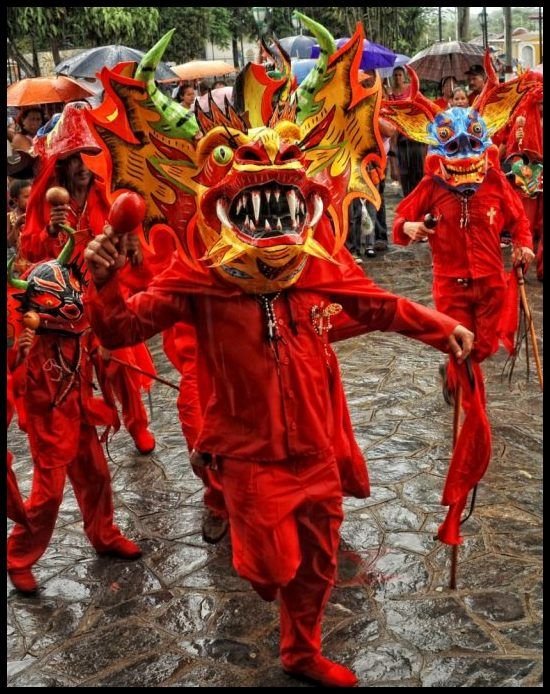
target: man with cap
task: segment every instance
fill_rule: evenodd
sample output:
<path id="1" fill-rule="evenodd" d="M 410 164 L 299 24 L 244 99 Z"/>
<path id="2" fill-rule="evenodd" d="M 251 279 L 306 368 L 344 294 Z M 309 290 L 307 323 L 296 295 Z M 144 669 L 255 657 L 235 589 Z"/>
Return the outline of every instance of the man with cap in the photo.
<path id="1" fill-rule="evenodd" d="M 468 95 L 469 106 L 471 106 L 476 98 L 482 91 L 486 78 L 485 70 L 481 64 L 475 64 L 465 71 L 467 78 L 469 92 Z"/>

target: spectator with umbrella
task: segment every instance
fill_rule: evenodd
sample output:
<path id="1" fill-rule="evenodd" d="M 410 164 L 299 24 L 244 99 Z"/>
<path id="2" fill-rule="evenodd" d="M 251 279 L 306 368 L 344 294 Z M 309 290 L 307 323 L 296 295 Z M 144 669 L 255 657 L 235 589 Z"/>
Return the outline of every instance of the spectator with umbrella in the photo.
<path id="1" fill-rule="evenodd" d="M 41 126 L 44 124 L 45 120 L 43 112 L 39 105 L 24 107 L 18 114 L 15 120 L 16 128 L 16 132 L 12 140 L 12 149 L 27 152 L 29 152 L 33 144 L 33 140 Z"/>

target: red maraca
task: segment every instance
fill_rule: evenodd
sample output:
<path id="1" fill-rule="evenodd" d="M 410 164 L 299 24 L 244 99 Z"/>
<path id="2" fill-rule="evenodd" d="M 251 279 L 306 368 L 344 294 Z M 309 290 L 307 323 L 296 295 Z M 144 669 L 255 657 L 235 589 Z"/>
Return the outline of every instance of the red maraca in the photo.
<path id="1" fill-rule="evenodd" d="M 138 194 L 134 192 L 124 192 L 116 198 L 111 207 L 108 220 L 114 231 L 117 236 L 121 236 L 136 229 L 142 223 L 146 213 L 146 205 L 144 199 Z"/>

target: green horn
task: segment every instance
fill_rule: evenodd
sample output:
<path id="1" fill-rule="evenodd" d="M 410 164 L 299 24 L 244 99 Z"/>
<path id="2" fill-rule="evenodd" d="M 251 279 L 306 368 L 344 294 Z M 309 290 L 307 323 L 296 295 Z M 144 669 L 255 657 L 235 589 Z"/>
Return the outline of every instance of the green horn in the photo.
<path id="1" fill-rule="evenodd" d="M 60 265 L 64 265 L 68 263 L 71 258 L 75 243 L 74 236 L 77 232 L 69 226 L 64 224 L 58 224 L 68 235 L 68 239 L 60 253 L 57 259 L 57 261 Z"/>
<path id="2" fill-rule="evenodd" d="M 320 55 L 317 63 L 302 82 L 296 91 L 297 113 L 297 123 L 302 124 L 307 117 L 314 114 L 321 107 L 315 104 L 315 95 L 323 85 L 328 65 L 328 59 L 336 50 L 336 46 L 335 39 L 325 27 L 298 11 L 294 11 L 293 15 L 296 17 L 308 28 L 318 41 L 320 48 Z"/>
<path id="3" fill-rule="evenodd" d="M 13 287 L 21 290 L 26 291 L 29 283 L 25 280 L 20 279 L 13 276 L 13 264 L 15 260 L 15 256 L 12 256 L 8 262 L 7 267 L 7 279 L 9 284 Z"/>
<path id="4" fill-rule="evenodd" d="M 166 49 L 170 42 L 175 30 L 175 28 L 168 31 L 142 58 L 137 68 L 134 79 L 146 82 L 150 80 L 154 80 L 156 69 Z"/>
<path id="5" fill-rule="evenodd" d="M 134 78 L 143 82 L 151 103 L 160 116 L 160 120 L 152 126 L 157 130 L 168 137 L 177 137 L 192 140 L 199 131 L 199 127 L 194 114 L 191 110 L 184 108 L 181 104 L 164 94 L 157 86 L 154 79 L 156 69 L 176 29 L 172 29 L 168 32 L 144 55 L 137 68 Z"/>

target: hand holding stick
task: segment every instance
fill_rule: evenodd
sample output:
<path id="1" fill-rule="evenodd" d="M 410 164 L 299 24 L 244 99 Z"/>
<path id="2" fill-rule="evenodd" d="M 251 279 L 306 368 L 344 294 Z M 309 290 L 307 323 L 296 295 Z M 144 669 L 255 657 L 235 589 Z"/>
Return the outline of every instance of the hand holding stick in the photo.
<path id="1" fill-rule="evenodd" d="M 533 353 L 537 370 L 538 378 L 542 392 L 543 389 L 543 378 L 539 352 L 538 349 L 537 339 L 532 317 L 532 314 L 529 306 L 525 289 L 525 283 L 523 269 L 523 265 L 519 264 L 514 268 L 517 276 L 521 304 L 532 341 Z"/>

